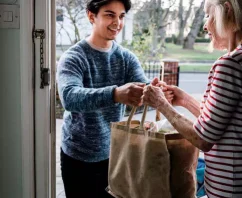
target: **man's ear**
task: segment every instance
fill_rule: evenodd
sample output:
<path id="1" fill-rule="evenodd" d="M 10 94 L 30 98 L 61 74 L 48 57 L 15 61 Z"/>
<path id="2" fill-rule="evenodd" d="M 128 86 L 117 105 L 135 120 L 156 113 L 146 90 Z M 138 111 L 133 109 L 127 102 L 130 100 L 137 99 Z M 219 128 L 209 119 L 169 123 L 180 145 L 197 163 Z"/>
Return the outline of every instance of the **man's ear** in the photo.
<path id="1" fill-rule="evenodd" d="M 87 16 L 89 20 L 89 21 L 92 25 L 94 23 L 95 15 L 95 14 L 89 11 L 87 11 Z"/>

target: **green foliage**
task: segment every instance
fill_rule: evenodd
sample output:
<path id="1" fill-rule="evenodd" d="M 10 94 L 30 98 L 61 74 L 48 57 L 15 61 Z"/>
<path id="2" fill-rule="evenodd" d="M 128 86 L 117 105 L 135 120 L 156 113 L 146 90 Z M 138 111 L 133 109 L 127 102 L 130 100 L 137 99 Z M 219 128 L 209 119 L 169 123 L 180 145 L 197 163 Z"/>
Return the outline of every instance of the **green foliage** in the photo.
<path id="1" fill-rule="evenodd" d="M 166 43 L 176 43 L 177 38 L 173 33 L 172 37 L 166 37 L 165 40 Z"/>
<path id="2" fill-rule="evenodd" d="M 152 42 L 153 28 L 148 28 L 150 29 L 143 30 L 142 33 L 136 30 L 133 35 L 133 39 L 131 43 L 129 43 L 126 41 L 122 42 L 122 46 L 123 46 L 129 49 L 137 56 L 139 60 L 142 64 L 146 61 L 156 60 L 160 60 L 162 57 L 162 55 L 159 50 L 153 51 L 152 50 Z"/>
<path id="3" fill-rule="evenodd" d="M 180 65 L 180 72 L 201 72 L 208 73 L 210 70 L 212 66 L 212 62 L 211 64 L 192 64 L 188 65 L 184 64 L 185 65 Z"/>
<path id="4" fill-rule="evenodd" d="M 208 43 L 195 43 L 194 48 L 194 50 L 185 49 L 187 50 L 185 50 L 181 47 L 183 46 L 178 46 L 174 44 L 170 43 L 166 43 L 166 49 L 164 53 L 163 54 L 164 57 L 168 59 L 177 59 L 180 61 L 187 61 L 185 62 L 194 61 L 200 62 L 207 61 L 214 61 L 219 57 L 226 53 L 227 52 L 215 50 L 212 53 L 208 52 Z"/>
<path id="5" fill-rule="evenodd" d="M 198 43 L 209 43 L 210 41 L 210 39 L 202 38 L 198 38 L 200 37 L 196 38 L 195 42 Z"/>
<path id="6" fill-rule="evenodd" d="M 165 40 L 166 43 L 172 43 L 173 41 L 172 37 L 166 37 Z"/>
<path id="7" fill-rule="evenodd" d="M 203 38 L 204 38 L 207 33 L 205 32 L 203 28 L 204 26 L 205 21 L 203 21 L 201 25 L 197 36 Z"/>
<path id="8" fill-rule="evenodd" d="M 197 38 L 196 38 L 195 42 L 198 43 L 209 43 L 210 41 L 210 39 L 202 38 L 203 37 L 199 37 Z M 166 43 L 175 43 L 176 39 L 175 35 L 171 36 L 173 37 L 166 37 L 165 40 Z"/>

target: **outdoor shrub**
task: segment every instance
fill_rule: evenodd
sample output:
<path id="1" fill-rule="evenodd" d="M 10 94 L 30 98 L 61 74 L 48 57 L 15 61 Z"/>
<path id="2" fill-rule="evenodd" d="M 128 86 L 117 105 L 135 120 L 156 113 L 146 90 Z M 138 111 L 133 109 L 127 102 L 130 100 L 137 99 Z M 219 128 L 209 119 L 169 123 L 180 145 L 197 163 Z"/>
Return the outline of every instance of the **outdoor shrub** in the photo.
<path id="1" fill-rule="evenodd" d="M 165 40 L 166 43 L 172 43 L 173 42 L 173 38 L 171 37 L 166 37 Z"/>
<path id="2" fill-rule="evenodd" d="M 141 32 L 137 30 L 134 30 L 133 39 L 131 43 L 124 41 L 121 45 L 131 50 L 138 58 L 141 63 L 142 63 L 153 60 L 160 60 L 162 57 L 162 52 L 161 45 L 159 42 L 157 45 L 157 49 L 152 49 L 153 42 L 152 38 L 153 32 L 154 31 L 152 26 L 151 25 L 149 29 L 146 29 Z"/>
<path id="3" fill-rule="evenodd" d="M 210 41 L 210 39 L 204 38 L 196 38 L 195 43 L 209 43 Z"/>

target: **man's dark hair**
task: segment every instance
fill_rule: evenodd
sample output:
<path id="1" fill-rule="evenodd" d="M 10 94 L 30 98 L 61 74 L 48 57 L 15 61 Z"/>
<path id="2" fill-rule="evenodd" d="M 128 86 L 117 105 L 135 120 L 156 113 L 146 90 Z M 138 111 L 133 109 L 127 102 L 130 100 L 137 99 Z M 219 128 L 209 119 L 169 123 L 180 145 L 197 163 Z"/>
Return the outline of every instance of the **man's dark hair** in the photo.
<path id="1" fill-rule="evenodd" d="M 106 5 L 114 1 L 118 1 L 122 3 L 123 3 L 123 4 L 125 8 L 126 14 L 131 8 L 131 1 L 129 0 L 87 0 L 87 3 L 86 10 L 91 12 L 95 14 L 98 14 L 99 10 L 102 6 Z"/>

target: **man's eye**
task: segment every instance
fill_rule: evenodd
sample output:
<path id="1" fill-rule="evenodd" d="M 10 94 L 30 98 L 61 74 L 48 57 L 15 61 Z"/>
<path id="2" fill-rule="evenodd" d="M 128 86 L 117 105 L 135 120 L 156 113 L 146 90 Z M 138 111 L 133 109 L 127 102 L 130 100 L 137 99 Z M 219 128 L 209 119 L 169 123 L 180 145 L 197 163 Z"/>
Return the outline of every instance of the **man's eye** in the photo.
<path id="1" fill-rule="evenodd" d="M 121 19 L 125 18 L 125 15 L 121 15 L 120 18 Z"/>
<path id="2" fill-rule="evenodd" d="M 107 16 L 112 18 L 114 15 L 112 14 L 107 14 Z"/>

